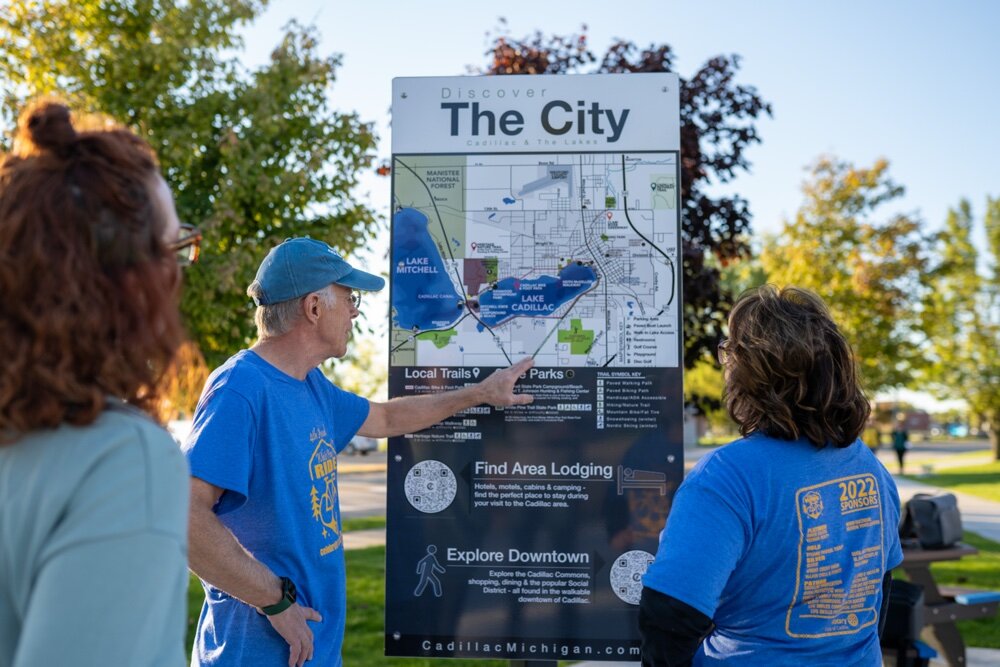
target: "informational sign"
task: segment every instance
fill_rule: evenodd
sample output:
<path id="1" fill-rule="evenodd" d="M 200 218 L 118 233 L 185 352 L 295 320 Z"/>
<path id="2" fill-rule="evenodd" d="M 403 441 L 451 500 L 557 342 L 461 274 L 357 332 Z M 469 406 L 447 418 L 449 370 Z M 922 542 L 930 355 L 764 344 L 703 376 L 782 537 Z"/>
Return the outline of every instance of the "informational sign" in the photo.
<path id="1" fill-rule="evenodd" d="M 535 395 L 533 404 L 502 409 L 479 405 L 422 432 L 389 440 L 385 653 L 402 656 L 620 660 L 638 657 L 636 621 L 642 574 L 653 558 L 674 491 L 682 479 L 682 373 L 679 198 L 679 83 L 673 74 L 410 78 L 393 81 L 390 397 L 424 395 L 476 383 L 497 369 L 530 356 L 536 361 L 517 389 Z"/>

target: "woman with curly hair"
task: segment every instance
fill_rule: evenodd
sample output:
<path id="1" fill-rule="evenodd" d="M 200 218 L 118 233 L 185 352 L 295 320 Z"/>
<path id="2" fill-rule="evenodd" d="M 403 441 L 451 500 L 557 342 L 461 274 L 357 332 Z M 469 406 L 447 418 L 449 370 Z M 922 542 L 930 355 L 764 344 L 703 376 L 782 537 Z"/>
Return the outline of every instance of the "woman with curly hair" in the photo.
<path id="1" fill-rule="evenodd" d="M 803 289 L 765 286 L 740 296 L 729 317 L 729 338 L 719 346 L 727 409 L 744 437 L 707 455 L 697 464 L 678 490 L 655 559 L 645 574 L 639 613 L 643 665 L 881 665 L 879 635 L 887 603 L 891 569 L 903 561 L 898 538 L 899 500 L 892 478 L 860 438 L 871 408 L 861 386 L 853 352 L 818 296 Z"/>
<path id="2" fill-rule="evenodd" d="M 173 202 L 150 147 L 132 132 L 104 121 L 75 122 L 65 105 L 48 99 L 27 108 L 20 118 L 13 151 L 0 161 L 0 407 L 0 665 L 178 665 L 184 661 L 188 471 L 182 454 L 167 432 L 151 417 L 158 399 L 157 388 L 183 338 L 178 311 L 178 250 L 190 257 L 199 235 L 182 233 Z"/>

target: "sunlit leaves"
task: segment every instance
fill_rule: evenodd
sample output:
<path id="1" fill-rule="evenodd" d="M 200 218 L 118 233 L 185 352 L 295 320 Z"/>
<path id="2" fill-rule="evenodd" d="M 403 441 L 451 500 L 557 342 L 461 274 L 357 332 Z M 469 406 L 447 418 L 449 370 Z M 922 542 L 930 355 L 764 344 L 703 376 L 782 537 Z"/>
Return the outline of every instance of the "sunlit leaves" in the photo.
<path id="1" fill-rule="evenodd" d="M 978 250 L 973 240 L 975 217 L 971 204 L 965 200 L 949 212 L 943 230 L 936 236 L 937 260 L 929 275 L 931 287 L 924 302 L 924 327 L 928 336 L 927 355 L 929 366 L 925 379 L 936 385 L 943 395 L 965 399 L 974 413 L 984 418 L 988 425 L 995 456 L 1000 460 L 1000 198 L 987 198 L 983 220 L 987 242 L 985 252 Z"/>
<path id="2" fill-rule="evenodd" d="M 760 259 L 771 283 L 804 287 L 821 295 L 828 304 L 835 320 L 854 347 L 867 389 L 873 391 L 907 383 L 922 363 L 920 305 L 924 289 L 921 279 L 927 265 L 928 249 L 919 219 L 911 215 L 885 211 L 888 205 L 902 195 L 904 189 L 890 179 L 887 160 L 878 160 L 871 168 L 861 168 L 826 156 L 815 163 L 803 188 L 805 198 L 793 221 L 786 222 L 779 235 L 764 242 Z"/>
<path id="3" fill-rule="evenodd" d="M 263 11 L 267 0 L 22 0 L 0 5 L 0 77 L 4 82 L 0 121 L 9 130 L 25 99 L 41 93 L 59 93 L 80 110 L 104 112 L 139 131 L 157 150 L 164 173 L 173 190 L 181 218 L 204 229 L 202 262 L 187 271 L 183 307 L 191 334 L 213 367 L 252 337 L 252 312 L 245 291 L 261 258 L 271 246 L 290 236 L 309 235 L 322 238 L 348 253 L 371 237 L 378 227 L 374 213 L 351 198 L 360 170 L 371 165 L 376 141 L 370 125 L 352 114 L 335 112 L 328 101 L 340 57 L 320 55 L 315 30 L 292 23 L 264 66 L 251 72 L 239 63 L 240 30 Z"/>

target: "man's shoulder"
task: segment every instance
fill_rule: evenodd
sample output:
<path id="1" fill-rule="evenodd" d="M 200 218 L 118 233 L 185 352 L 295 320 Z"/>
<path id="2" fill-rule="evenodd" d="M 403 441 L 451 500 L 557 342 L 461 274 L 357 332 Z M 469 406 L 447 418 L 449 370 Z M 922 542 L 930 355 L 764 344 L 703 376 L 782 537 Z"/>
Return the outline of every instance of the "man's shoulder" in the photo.
<path id="1" fill-rule="evenodd" d="M 225 390 L 232 391 L 249 400 L 266 389 L 270 383 L 270 379 L 265 371 L 254 358 L 253 353 L 248 350 L 241 350 L 228 359 L 211 373 L 206 383 L 206 394 L 210 394 Z"/>

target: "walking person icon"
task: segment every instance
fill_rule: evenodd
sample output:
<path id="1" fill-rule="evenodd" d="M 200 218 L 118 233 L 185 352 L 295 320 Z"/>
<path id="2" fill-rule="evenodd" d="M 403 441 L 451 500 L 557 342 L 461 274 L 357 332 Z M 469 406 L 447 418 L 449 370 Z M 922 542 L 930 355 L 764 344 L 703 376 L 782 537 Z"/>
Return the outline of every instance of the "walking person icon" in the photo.
<path id="1" fill-rule="evenodd" d="M 436 597 L 442 597 L 442 592 L 441 583 L 436 573 L 445 573 L 446 569 L 438 563 L 435 555 L 438 548 L 434 545 L 428 545 L 427 550 L 427 555 L 418 562 L 416 571 L 420 576 L 419 582 L 413 594 L 418 597 L 422 595 L 429 582 L 433 588 L 433 592 Z"/>

